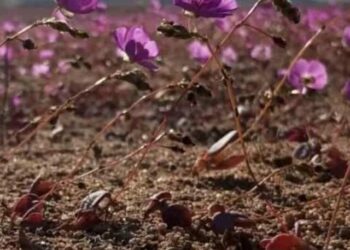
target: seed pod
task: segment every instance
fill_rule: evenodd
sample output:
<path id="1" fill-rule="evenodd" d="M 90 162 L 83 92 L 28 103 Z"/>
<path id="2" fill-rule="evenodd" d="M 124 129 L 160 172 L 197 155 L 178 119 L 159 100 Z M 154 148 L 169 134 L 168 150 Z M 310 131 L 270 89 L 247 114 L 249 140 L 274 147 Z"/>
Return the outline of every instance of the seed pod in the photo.
<path id="1" fill-rule="evenodd" d="M 133 85 L 138 89 L 142 91 L 152 90 L 151 86 L 150 85 L 147 81 L 147 77 L 144 72 L 141 71 L 137 69 L 134 69 L 129 71 L 121 73 L 120 75 L 116 76 L 116 78 L 120 79 L 132 84 Z"/>
<path id="2" fill-rule="evenodd" d="M 164 36 L 169 37 L 180 39 L 189 39 L 193 37 L 193 34 L 187 30 L 187 28 L 183 26 L 178 24 L 174 24 L 174 23 L 175 22 L 163 20 L 159 26 L 158 25 L 157 31 L 164 35 Z"/>
<path id="3" fill-rule="evenodd" d="M 33 50 L 37 48 L 34 42 L 32 42 L 34 41 L 30 39 L 26 39 L 22 41 L 22 44 L 23 48 L 27 49 L 28 50 Z"/>
<path id="4" fill-rule="evenodd" d="M 30 195 L 31 194 L 34 194 L 40 197 L 50 192 L 52 189 L 54 185 L 54 183 L 43 179 L 42 178 L 41 176 L 38 176 L 32 184 L 29 190 Z"/>
<path id="5" fill-rule="evenodd" d="M 103 210 L 107 208 L 111 203 L 112 202 L 111 195 L 109 192 L 102 190 L 91 193 L 82 200 L 82 201 L 80 209 L 82 211 L 96 210 L 97 209 Z"/>
<path id="6" fill-rule="evenodd" d="M 184 206 L 182 205 L 174 204 L 162 210 L 161 213 L 162 218 L 169 228 L 171 228 L 175 226 L 184 227 L 184 228 L 191 227 L 192 221 L 192 214 L 190 210 Z"/>
<path id="7" fill-rule="evenodd" d="M 240 227 L 253 227 L 255 224 L 255 222 L 243 214 L 235 212 L 219 212 L 214 215 L 212 222 L 212 228 L 215 233 L 219 234 L 223 234 L 225 231 L 230 230 L 237 226 Z"/>
<path id="8" fill-rule="evenodd" d="M 284 49 L 287 47 L 287 43 L 286 40 L 281 37 L 275 36 L 273 36 L 272 39 L 275 44 L 280 47 Z"/>
<path id="9" fill-rule="evenodd" d="M 280 12 L 287 18 L 291 21 L 297 24 L 300 22 L 301 18 L 300 10 L 297 7 L 293 6 L 291 2 L 287 0 L 273 0 L 273 3 L 279 12 Z"/>

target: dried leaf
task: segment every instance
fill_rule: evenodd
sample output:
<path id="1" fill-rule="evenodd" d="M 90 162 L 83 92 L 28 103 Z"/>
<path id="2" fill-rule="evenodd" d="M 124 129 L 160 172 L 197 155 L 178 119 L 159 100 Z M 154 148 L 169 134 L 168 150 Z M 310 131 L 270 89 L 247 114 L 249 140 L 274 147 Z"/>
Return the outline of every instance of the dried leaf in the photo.
<path id="1" fill-rule="evenodd" d="M 84 39 L 89 38 L 89 34 L 87 32 L 79 30 L 71 26 L 67 23 L 56 19 L 54 18 L 47 18 L 44 23 L 53 29 L 54 29 L 61 32 L 68 33 L 73 37 L 76 38 Z"/>
<path id="2" fill-rule="evenodd" d="M 164 36 L 169 37 L 180 39 L 189 39 L 193 37 L 194 35 L 192 32 L 188 31 L 186 27 L 183 26 L 178 24 L 174 24 L 174 22 L 165 20 L 161 22 L 161 24 L 157 27 L 157 31 L 164 35 Z"/>
<path id="3" fill-rule="evenodd" d="M 291 21 L 297 24 L 298 23 L 299 23 L 301 19 L 301 15 L 300 11 L 297 7 L 293 6 L 291 2 L 288 0 L 273 0 L 273 3 L 279 12 L 280 12 L 287 18 Z"/>
<path id="4" fill-rule="evenodd" d="M 146 80 L 147 78 L 145 74 L 141 71 L 137 69 L 129 71 L 125 72 L 124 72 L 117 76 L 120 79 L 128 82 L 132 84 L 138 89 L 143 91 L 148 90 L 152 90 L 151 86 L 149 84 Z"/>
<path id="5" fill-rule="evenodd" d="M 184 206 L 183 205 L 173 204 L 175 205 L 171 205 L 162 211 L 161 215 L 164 222 L 167 224 L 168 228 L 171 228 L 175 226 L 187 228 L 191 227 L 192 221 L 192 214 L 190 210 Z"/>
<path id="6" fill-rule="evenodd" d="M 39 176 L 33 183 L 30 188 L 29 192 L 30 194 L 34 194 L 38 196 L 39 197 L 43 196 L 50 192 L 54 186 L 54 182 L 48 181 L 43 179 Z"/>
<path id="7" fill-rule="evenodd" d="M 240 163 L 244 161 L 245 157 L 244 155 L 235 155 L 231 156 L 217 164 L 215 164 L 214 168 L 211 168 L 211 170 L 224 170 L 233 168 L 240 164 Z"/>
<path id="8" fill-rule="evenodd" d="M 282 233 L 278 235 L 269 240 L 264 240 L 260 242 L 261 247 L 262 247 L 266 250 L 310 250 L 310 248 L 306 242 L 296 236 L 297 235 L 291 234 Z"/>

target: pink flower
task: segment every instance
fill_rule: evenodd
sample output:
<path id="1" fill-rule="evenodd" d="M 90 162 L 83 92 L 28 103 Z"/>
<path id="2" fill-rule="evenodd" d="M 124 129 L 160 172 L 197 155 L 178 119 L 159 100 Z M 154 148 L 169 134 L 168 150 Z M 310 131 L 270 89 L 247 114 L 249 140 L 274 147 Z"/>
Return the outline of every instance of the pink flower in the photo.
<path id="1" fill-rule="evenodd" d="M 272 57 L 272 50 L 271 46 L 267 45 L 260 45 L 262 44 L 254 46 L 251 52 L 251 58 L 252 58 L 259 61 L 265 62 L 269 61 Z"/>
<path id="2" fill-rule="evenodd" d="M 149 6 L 151 10 L 157 12 L 161 10 L 162 6 L 161 2 L 158 0 L 150 0 L 150 6 Z"/>
<path id="3" fill-rule="evenodd" d="M 14 22 L 10 21 L 5 21 L 2 25 L 2 29 L 7 33 L 11 33 L 15 31 L 16 30 L 16 26 Z"/>
<path id="4" fill-rule="evenodd" d="M 315 60 L 311 60 L 309 61 L 304 59 L 300 59 L 294 66 L 291 71 L 288 77 L 289 82 L 291 86 L 298 90 L 302 92 L 306 92 L 306 89 L 320 90 L 324 89 L 328 82 L 328 77 L 325 65 L 319 61 Z"/>
<path id="5" fill-rule="evenodd" d="M 229 47 L 227 47 L 222 51 L 221 58 L 222 62 L 227 66 L 233 67 L 232 66 L 234 65 L 238 58 L 237 54 L 233 48 Z"/>
<path id="6" fill-rule="evenodd" d="M 174 5 L 178 6 L 182 8 L 187 11 L 192 12 L 195 16 L 199 17 L 216 18 L 221 18 L 232 15 L 234 11 L 238 8 L 238 6 L 235 0 L 173 0 Z"/>
<path id="7" fill-rule="evenodd" d="M 129 28 L 125 27 L 120 27 L 116 29 L 114 33 L 114 37 L 116 44 L 118 48 L 118 53 L 124 57 L 124 59 L 129 60 L 132 62 L 137 63 L 151 70 L 157 69 L 157 65 L 153 62 L 159 54 L 159 50 L 156 42 L 150 39 L 150 38 L 143 28 L 138 26 L 133 26 Z"/>
<path id="8" fill-rule="evenodd" d="M 305 19 L 306 23 L 311 30 L 316 30 L 326 21 L 330 18 L 330 17 L 329 13 L 324 10 L 313 9 L 309 9 L 306 14 L 305 16 L 306 20 Z"/>
<path id="9" fill-rule="evenodd" d="M 22 104 L 22 99 L 20 95 L 14 95 L 13 97 L 12 95 L 11 102 L 12 106 L 16 108 L 19 108 Z"/>
<path id="10" fill-rule="evenodd" d="M 58 5 L 62 8 L 66 10 L 75 14 L 87 14 L 92 12 L 96 10 L 98 7 L 100 0 L 56 0 Z"/>
<path id="11" fill-rule="evenodd" d="M 50 71 L 50 67 L 48 63 L 44 62 L 46 63 L 36 64 L 35 63 L 32 67 L 32 74 L 34 77 L 38 77 L 45 76 L 49 75 Z"/>
<path id="12" fill-rule="evenodd" d="M 14 56 L 14 52 L 12 48 L 5 45 L 0 47 L 0 59 L 2 60 L 6 57 L 8 58 L 6 59 L 10 61 L 12 60 Z"/>
<path id="13" fill-rule="evenodd" d="M 343 45 L 348 48 L 350 48 L 350 26 L 349 26 L 344 29 L 343 40 Z"/>
<path id="14" fill-rule="evenodd" d="M 106 11 L 108 6 L 107 5 L 105 2 L 98 2 L 96 9 L 97 11 L 101 12 L 105 12 Z"/>
<path id="15" fill-rule="evenodd" d="M 188 50 L 190 54 L 191 58 L 203 64 L 211 57 L 211 53 L 209 49 L 206 44 L 202 43 L 198 41 L 194 41 L 188 46 Z"/>
<path id="16" fill-rule="evenodd" d="M 47 60 L 53 58 L 55 54 L 55 52 L 53 50 L 49 49 L 43 49 L 45 50 L 41 50 L 39 53 L 39 58 L 43 60 Z"/>
<path id="17" fill-rule="evenodd" d="M 345 98 L 349 101 L 350 101 L 350 80 L 348 80 L 345 84 L 342 90 L 342 93 Z"/>
<path id="18" fill-rule="evenodd" d="M 231 19 L 227 17 L 228 18 L 219 18 L 215 20 L 215 23 L 219 28 L 221 30 L 224 32 L 228 32 L 232 27 L 232 21 Z"/>

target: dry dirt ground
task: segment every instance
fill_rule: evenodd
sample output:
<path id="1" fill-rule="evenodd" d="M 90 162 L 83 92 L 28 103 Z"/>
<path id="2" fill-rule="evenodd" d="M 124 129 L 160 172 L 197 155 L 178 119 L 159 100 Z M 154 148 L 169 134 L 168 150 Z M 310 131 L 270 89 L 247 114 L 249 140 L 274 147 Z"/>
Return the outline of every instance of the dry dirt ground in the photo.
<path id="1" fill-rule="evenodd" d="M 146 155 L 130 182 L 125 179 L 140 158 L 140 153 L 124 163 L 114 164 L 109 162 L 120 159 L 147 141 L 171 103 L 178 97 L 178 92 L 156 97 L 156 101 L 147 102 L 133 112 L 130 118 L 116 123 L 109 132 L 99 139 L 97 145 L 100 150 L 91 151 L 79 170 L 79 175 L 97 167 L 107 167 L 100 171 L 60 186 L 45 202 L 45 224 L 37 229 L 11 225 L 8 216 L 3 218 L 0 231 L 0 249 L 156 249 L 178 250 L 185 249 L 211 250 L 224 249 L 223 242 L 233 242 L 229 249 L 252 250 L 259 249 L 259 241 L 279 234 L 283 223 L 291 232 L 298 221 L 300 236 L 318 249 L 322 249 L 330 220 L 342 179 L 337 179 L 325 169 L 313 167 L 308 160 L 304 161 L 289 158 L 299 143 L 279 138 L 276 131 L 305 125 L 316 133 L 323 149 L 333 144 L 348 156 L 350 152 L 349 129 L 347 123 L 349 104 L 342 101 L 340 88 L 350 71 L 344 63 L 349 56 L 338 47 L 330 51 L 328 47 L 327 34 L 311 48 L 305 57 L 320 57 L 326 63 L 331 74 L 330 86 L 323 93 L 311 93 L 303 98 L 288 95 L 290 88 L 286 87 L 280 99 L 255 131 L 246 139 L 250 163 L 259 181 L 274 173 L 257 188 L 248 173 L 244 163 L 230 170 L 201 172 L 198 176 L 192 175 L 192 167 L 198 155 L 202 153 L 213 143 L 235 127 L 225 90 L 217 71 L 204 75 L 200 81 L 212 90 L 212 98 L 198 97 L 196 107 L 184 100 L 169 117 L 169 127 L 188 135 L 196 146 L 183 146 L 165 138 Z M 82 155 L 88 143 L 107 121 L 142 95 L 132 86 L 123 83 L 124 89 L 117 86 L 105 87 L 77 104 L 76 111 L 62 115 L 59 121 L 65 129 L 52 139 L 52 127 L 47 126 L 27 145 L 21 147 L 9 161 L 0 161 L 0 200 L 4 202 L 0 209 L 0 215 L 6 212 L 5 204 L 12 205 L 23 195 L 40 172 L 48 179 L 58 182 L 65 178 Z M 240 104 L 251 106 L 251 112 L 242 118 L 243 128 L 249 127 L 260 108 L 258 104 L 263 92 L 276 82 L 275 71 L 287 65 L 295 51 L 294 46 L 286 58 L 284 51 L 279 51 L 270 65 L 261 65 L 244 59 L 236 65 L 233 73 L 237 82 L 236 88 Z M 82 199 L 88 194 L 98 190 L 108 190 L 115 201 L 111 213 L 104 221 L 88 230 L 70 231 L 58 228 L 63 224 L 73 219 Z M 159 213 L 155 213 L 146 219 L 142 218 L 149 197 L 161 191 L 171 191 L 174 203 L 186 205 L 194 213 L 192 229 L 176 228 L 168 229 L 160 219 Z M 236 228 L 224 241 L 222 235 L 214 235 L 207 222 L 207 207 L 214 202 L 222 203 L 227 209 L 243 213 L 256 221 L 256 227 L 246 229 Z M 331 241 L 331 250 L 350 250 L 350 193 L 347 192 L 341 204 Z M 153 86 L 168 84 L 175 79 L 181 79 L 181 65 L 185 65 L 188 60 L 183 48 L 178 50 L 186 57 L 177 58 L 177 45 L 171 48 L 164 68 L 150 81 Z M 85 78 L 87 72 L 72 74 L 73 93 L 94 81 Z M 241 151 L 239 144 L 232 144 L 228 151 L 237 154 Z M 185 152 L 173 152 L 165 146 L 179 145 Z M 326 50 L 330 53 L 318 53 Z"/>

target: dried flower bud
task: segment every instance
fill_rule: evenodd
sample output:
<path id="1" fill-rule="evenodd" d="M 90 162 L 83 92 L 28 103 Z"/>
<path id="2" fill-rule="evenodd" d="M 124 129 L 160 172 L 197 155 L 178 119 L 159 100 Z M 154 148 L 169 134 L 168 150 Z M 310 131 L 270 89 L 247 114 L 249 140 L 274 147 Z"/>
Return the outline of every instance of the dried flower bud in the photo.
<path id="1" fill-rule="evenodd" d="M 32 42 L 34 41 L 30 39 L 26 39 L 22 41 L 22 44 L 23 48 L 27 49 L 28 50 L 33 50 L 37 48 L 34 42 Z"/>
<path id="2" fill-rule="evenodd" d="M 130 71 L 124 72 L 117 76 L 117 78 L 121 78 L 120 79 L 128 82 L 134 85 L 137 89 L 142 90 L 152 90 L 151 86 L 147 83 L 146 79 L 146 75 L 141 71 L 136 69 Z"/>
<path id="3" fill-rule="evenodd" d="M 44 23 L 53 29 L 54 29 L 60 32 L 69 33 L 72 37 L 77 38 L 84 39 L 89 38 L 89 34 L 87 32 L 79 30 L 71 26 L 67 23 L 62 21 L 59 21 L 54 18 L 49 18 L 44 20 L 45 21 Z"/>
<path id="4" fill-rule="evenodd" d="M 287 47 L 287 43 L 286 40 L 281 37 L 276 36 L 272 36 L 272 39 L 275 44 L 280 47 L 284 49 Z"/>
<path id="5" fill-rule="evenodd" d="M 287 18 L 291 21 L 297 24 L 298 23 L 300 22 L 301 17 L 300 10 L 296 7 L 291 4 L 290 1 L 286 0 L 273 0 L 273 3 L 276 7 L 279 12 L 280 12 Z"/>
<path id="6" fill-rule="evenodd" d="M 171 21 L 169 21 L 163 20 L 159 26 L 158 25 L 157 31 L 164 35 L 164 36 L 169 37 L 180 39 L 189 39 L 193 37 L 194 35 L 195 34 L 187 30 L 187 28 L 183 26 L 178 24 L 175 24 Z"/>

